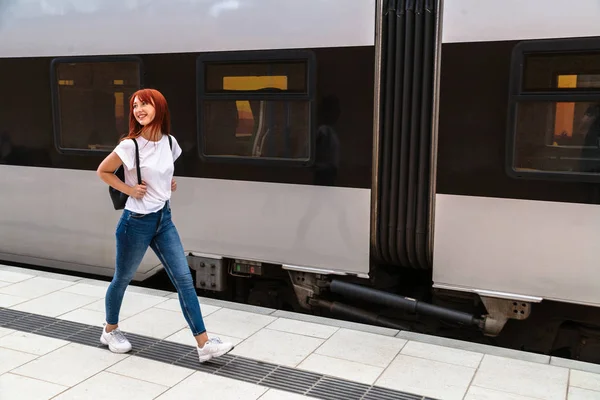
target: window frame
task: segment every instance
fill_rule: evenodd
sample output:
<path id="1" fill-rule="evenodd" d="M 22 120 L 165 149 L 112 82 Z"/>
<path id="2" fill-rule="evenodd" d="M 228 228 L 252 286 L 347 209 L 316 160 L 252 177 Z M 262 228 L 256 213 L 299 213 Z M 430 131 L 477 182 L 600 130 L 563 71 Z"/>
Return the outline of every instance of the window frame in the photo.
<path id="1" fill-rule="evenodd" d="M 316 129 L 316 58 L 314 52 L 307 50 L 264 50 L 260 51 L 218 52 L 205 53 L 197 56 L 196 67 L 197 130 L 198 154 L 201 160 L 207 162 L 213 162 L 267 166 L 285 166 L 308 167 L 314 163 L 316 148 L 316 139 L 315 135 Z M 306 101 L 308 105 L 308 159 L 293 159 L 261 157 L 218 155 L 211 155 L 205 154 L 205 136 L 203 120 L 204 101 L 229 100 L 238 101 L 243 100 L 288 101 Z M 306 93 L 205 93 L 205 64 L 211 63 L 237 64 L 292 62 L 301 61 L 306 63 Z"/>
<path id="2" fill-rule="evenodd" d="M 138 56 L 133 56 L 78 56 L 58 57 L 53 59 L 50 66 L 50 81 L 54 139 L 55 148 L 61 154 L 70 155 L 105 155 L 109 154 L 114 150 L 90 149 L 63 148 L 61 144 L 62 133 L 61 120 L 61 111 L 57 68 L 58 64 L 69 63 L 95 63 L 118 62 L 137 62 L 139 70 L 138 77 L 138 87 L 143 89 L 143 80 L 144 66 L 142 58 Z"/>
<path id="3" fill-rule="evenodd" d="M 506 154 L 506 160 L 505 167 L 507 175 L 516 179 L 543 180 L 575 182 L 600 182 L 600 174 L 580 172 L 551 171 L 520 171 L 515 168 L 515 154 L 517 119 L 517 112 L 519 103 L 530 102 L 567 102 L 600 101 L 600 88 L 592 88 L 561 90 L 557 89 L 539 90 L 525 90 L 523 86 L 525 73 L 525 60 L 528 55 L 545 54 L 568 55 L 572 53 L 590 52 L 600 54 L 600 38 L 568 38 L 566 39 L 545 39 L 520 42 L 512 51 L 509 84 Z"/>

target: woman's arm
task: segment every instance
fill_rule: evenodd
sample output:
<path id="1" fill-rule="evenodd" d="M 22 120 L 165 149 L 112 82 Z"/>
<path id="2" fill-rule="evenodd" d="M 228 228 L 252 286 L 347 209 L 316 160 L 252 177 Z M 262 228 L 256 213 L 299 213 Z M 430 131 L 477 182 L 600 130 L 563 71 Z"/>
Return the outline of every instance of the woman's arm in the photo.
<path id="1" fill-rule="evenodd" d="M 110 186 L 128 195 L 137 199 L 141 199 L 146 193 L 146 185 L 144 181 L 142 181 L 142 185 L 135 185 L 134 187 L 130 187 L 118 178 L 114 173 L 122 164 L 122 161 L 116 153 L 112 152 L 102 161 L 97 170 L 97 175 L 106 183 Z"/>

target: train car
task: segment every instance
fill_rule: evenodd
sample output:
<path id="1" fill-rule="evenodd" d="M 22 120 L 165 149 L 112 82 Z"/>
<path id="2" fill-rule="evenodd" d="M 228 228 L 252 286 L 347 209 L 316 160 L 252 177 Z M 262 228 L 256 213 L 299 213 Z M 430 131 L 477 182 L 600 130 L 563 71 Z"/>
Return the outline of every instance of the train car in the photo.
<path id="1" fill-rule="evenodd" d="M 111 277 L 114 271 L 115 227 L 121 212 L 113 210 L 106 185 L 94 174 L 98 165 L 128 129 L 128 98 L 143 86 L 159 89 L 169 101 L 173 133 L 184 151 L 175 169 L 179 187 L 172 200 L 173 213 L 199 293 L 270 307 L 328 313 L 392 327 L 449 335 L 472 335 L 495 344 L 600 362 L 600 294 L 597 244 L 600 240 L 600 26 L 598 1 L 510 0 L 495 2 L 476 0 L 246 0 L 42 1 L 10 0 L 0 4 L 0 261 Z M 161 276 L 162 265 L 149 250 L 133 280 L 144 281 Z"/>

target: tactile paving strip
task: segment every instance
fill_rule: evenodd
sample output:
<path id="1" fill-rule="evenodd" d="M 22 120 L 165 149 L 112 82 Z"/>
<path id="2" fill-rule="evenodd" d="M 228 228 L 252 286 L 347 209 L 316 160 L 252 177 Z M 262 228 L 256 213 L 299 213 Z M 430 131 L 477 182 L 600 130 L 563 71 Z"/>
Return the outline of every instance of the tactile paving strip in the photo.
<path id="1" fill-rule="evenodd" d="M 204 372 L 260 385 L 267 387 L 300 394 L 323 400 L 436 400 L 427 397 L 355 382 L 242 357 L 229 354 L 203 364 L 199 363 L 195 347 L 139 335 L 125 333 L 132 344 L 132 355 L 180 366 Z M 101 347 L 99 339 L 103 328 L 9 309 L 0 307 L 0 327 L 56 338 L 94 347 Z"/>

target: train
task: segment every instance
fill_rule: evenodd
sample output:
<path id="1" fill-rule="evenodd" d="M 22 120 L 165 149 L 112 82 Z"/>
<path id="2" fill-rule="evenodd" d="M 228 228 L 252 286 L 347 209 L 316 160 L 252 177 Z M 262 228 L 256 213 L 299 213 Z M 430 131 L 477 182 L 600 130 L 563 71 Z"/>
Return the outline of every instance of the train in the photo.
<path id="1" fill-rule="evenodd" d="M 39 1 L 13 0 L 0 2 L 0 261 L 110 278 L 114 271 L 115 227 L 121 213 L 112 209 L 106 185 L 97 178 L 94 170 L 128 129 L 128 99 L 135 90 L 147 87 L 161 90 L 169 103 L 173 135 L 184 149 L 174 168 L 179 187 L 172 197 L 173 214 L 199 294 L 257 305 L 357 320 L 391 327 L 472 340 L 580 360 L 600 362 L 600 252 L 600 6 L 597 0 L 506 0 L 499 2 L 475 0 L 152 0 Z M 133 279 L 138 283 L 166 279 L 159 259 L 149 250 Z"/>

